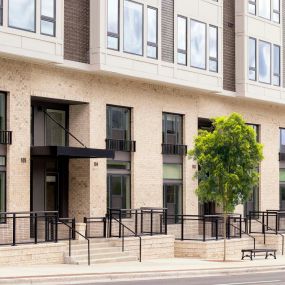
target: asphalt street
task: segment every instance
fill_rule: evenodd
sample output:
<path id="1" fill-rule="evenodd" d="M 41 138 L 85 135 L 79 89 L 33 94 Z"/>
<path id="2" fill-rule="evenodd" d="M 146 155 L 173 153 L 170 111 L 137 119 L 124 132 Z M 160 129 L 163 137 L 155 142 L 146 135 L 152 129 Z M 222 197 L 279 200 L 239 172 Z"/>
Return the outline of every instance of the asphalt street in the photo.
<path id="1" fill-rule="evenodd" d="M 248 275 L 218 276 L 213 276 L 197 278 L 177 279 L 166 279 L 144 280 L 126 281 L 120 282 L 116 281 L 100 283 L 81 283 L 87 285 L 145 285 L 268 285 L 285 285 L 285 271 L 283 272 L 264 273 L 252 274 Z"/>

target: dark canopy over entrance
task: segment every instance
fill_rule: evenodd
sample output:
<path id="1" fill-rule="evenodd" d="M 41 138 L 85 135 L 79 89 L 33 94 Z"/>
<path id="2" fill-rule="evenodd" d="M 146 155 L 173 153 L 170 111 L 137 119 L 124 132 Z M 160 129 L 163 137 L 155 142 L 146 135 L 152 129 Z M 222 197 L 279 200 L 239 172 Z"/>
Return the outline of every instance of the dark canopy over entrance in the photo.
<path id="1" fill-rule="evenodd" d="M 31 147 L 31 156 L 34 157 L 54 157 L 52 158 L 60 157 L 64 157 L 72 159 L 81 158 L 79 159 L 86 158 L 108 158 L 113 159 L 114 157 L 114 152 L 110 150 L 101 149 L 85 148 L 74 147 L 58 146 L 33 146 L 35 147 Z"/>

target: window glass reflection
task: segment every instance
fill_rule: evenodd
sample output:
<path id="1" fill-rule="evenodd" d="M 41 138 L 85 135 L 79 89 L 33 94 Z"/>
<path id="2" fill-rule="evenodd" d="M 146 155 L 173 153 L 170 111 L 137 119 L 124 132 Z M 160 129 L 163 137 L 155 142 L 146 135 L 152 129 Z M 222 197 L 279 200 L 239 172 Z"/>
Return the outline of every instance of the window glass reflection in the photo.
<path id="1" fill-rule="evenodd" d="M 56 17 L 55 16 L 55 8 L 54 4 L 55 4 L 54 0 L 41 0 L 41 15 L 44 16 L 52 18 Z"/>
<path id="2" fill-rule="evenodd" d="M 187 18 L 180 16 L 178 16 L 177 21 L 177 41 L 178 39 L 177 46 L 178 50 L 177 59 L 178 64 L 181 64 L 186 65 L 187 63 Z"/>
<path id="3" fill-rule="evenodd" d="M 215 72 L 219 71 L 218 70 L 218 31 L 217 27 L 211 26 L 209 28 L 209 70 Z"/>
<path id="4" fill-rule="evenodd" d="M 264 17 L 262 18 L 270 19 L 271 17 L 270 18 L 271 10 L 271 0 L 259 0 L 259 16 Z"/>
<path id="5" fill-rule="evenodd" d="M 124 51 L 127 52 L 139 55 L 143 55 L 143 6 L 144 5 L 126 0 L 124 2 Z"/>
<path id="6" fill-rule="evenodd" d="M 35 30 L 35 0 L 9 0 L 9 26 L 12 27 L 34 32 Z"/>
<path id="7" fill-rule="evenodd" d="M 108 0 L 108 17 L 107 30 L 108 28 L 107 37 L 107 47 L 111 49 L 119 50 L 119 0 Z"/>
<path id="8" fill-rule="evenodd" d="M 191 20 L 191 66 L 203 69 L 207 68 L 206 67 L 206 25 L 203 23 L 193 20 Z"/>
<path id="9" fill-rule="evenodd" d="M 273 84 L 277 86 L 280 86 L 280 47 L 276 45 L 274 45 L 273 48 Z"/>
<path id="10" fill-rule="evenodd" d="M 147 56 L 151 58 L 157 58 L 157 10 L 156 8 L 148 7 L 148 29 L 147 52 Z"/>
<path id="11" fill-rule="evenodd" d="M 249 74 L 249 76 L 248 74 L 250 80 L 256 80 L 256 40 L 252 38 L 250 38 L 249 41 L 249 49 L 248 53 L 249 59 L 249 71 L 248 69 Z"/>
<path id="12" fill-rule="evenodd" d="M 263 41 L 259 41 L 259 81 L 261 82 L 270 84 L 271 82 L 271 44 Z"/>

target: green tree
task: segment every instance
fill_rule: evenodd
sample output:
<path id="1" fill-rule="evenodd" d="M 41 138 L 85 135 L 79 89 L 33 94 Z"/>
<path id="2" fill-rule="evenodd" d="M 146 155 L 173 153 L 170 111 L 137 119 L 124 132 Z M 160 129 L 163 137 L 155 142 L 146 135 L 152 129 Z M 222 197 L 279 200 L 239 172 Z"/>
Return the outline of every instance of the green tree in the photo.
<path id="1" fill-rule="evenodd" d="M 263 146 L 256 141 L 256 134 L 252 127 L 247 125 L 241 115 L 234 113 L 226 117 L 220 117 L 212 120 L 214 129 L 212 132 L 204 130 L 200 130 L 195 140 L 194 148 L 187 154 L 196 161 L 199 167 L 195 174 L 195 178 L 199 181 L 196 193 L 201 202 L 215 202 L 218 206 L 222 208 L 224 224 L 223 230 L 224 238 L 224 262 L 226 259 L 226 221 L 229 213 L 233 212 L 236 206 L 243 203 L 248 200 L 253 189 L 258 183 L 259 177 L 258 166 L 263 157 Z"/>

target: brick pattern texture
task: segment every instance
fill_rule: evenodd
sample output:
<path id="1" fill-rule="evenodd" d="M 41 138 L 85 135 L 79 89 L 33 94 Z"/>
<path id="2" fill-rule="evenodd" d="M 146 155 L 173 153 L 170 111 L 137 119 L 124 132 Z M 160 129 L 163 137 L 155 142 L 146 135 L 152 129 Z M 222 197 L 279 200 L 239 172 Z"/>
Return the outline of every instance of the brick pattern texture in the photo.
<path id="1" fill-rule="evenodd" d="M 89 17 L 90 11 L 89 0 L 65 0 L 64 9 L 64 18 L 65 22 L 64 31 L 64 58 L 68 60 L 85 63 L 89 63 L 89 26 L 90 28 Z"/>
<path id="2" fill-rule="evenodd" d="M 224 0 L 223 5 L 223 89 L 231 91 L 235 91 L 236 87 L 235 76 L 235 0 Z"/>

